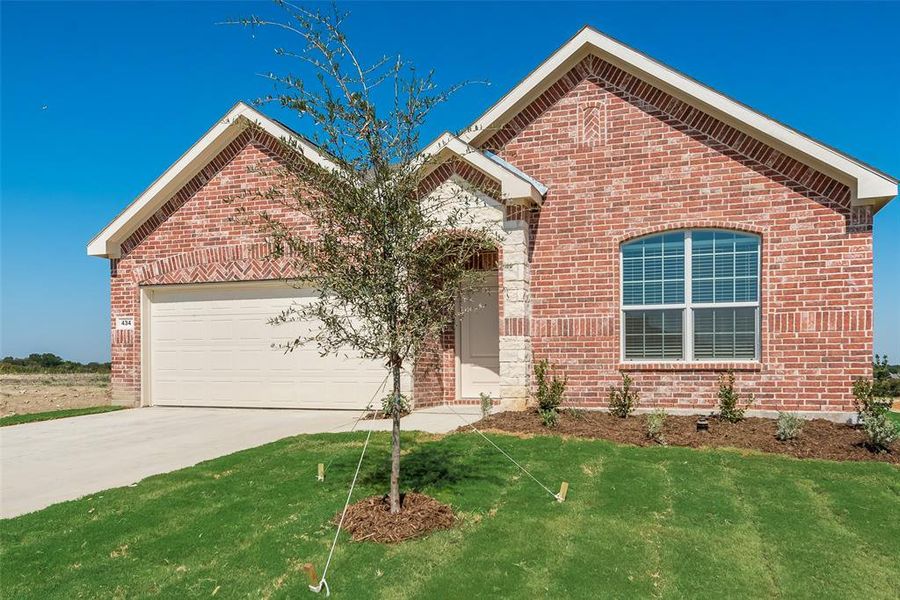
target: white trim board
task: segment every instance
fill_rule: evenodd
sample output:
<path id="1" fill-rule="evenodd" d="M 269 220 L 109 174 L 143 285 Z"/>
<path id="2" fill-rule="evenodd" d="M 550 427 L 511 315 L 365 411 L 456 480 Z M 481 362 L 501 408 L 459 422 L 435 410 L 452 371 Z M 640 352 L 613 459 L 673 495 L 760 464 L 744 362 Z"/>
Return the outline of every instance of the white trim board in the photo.
<path id="1" fill-rule="evenodd" d="M 292 143 L 308 158 L 318 165 L 329 168 L 335 168 L 334 163 L 314 145 L 276 121 L 269 118 L 243 102 L 238 102 L 185 153 L 87 244 L 87 255 L 110 258 L 120 258 L 120 244 L 149 218 L 161 206 L 198 173 L 249 126 L 255 124 L 277 139 Z"/>
<path id="2" fill-rule="evenodd" d="M 871 205 L 876 212 L 898 193 L 897 180 L 857 160 L 780 123 L 589 27 L 585 27 L 486 112 L 458 137 L 445 133 L 422 153 L 444 153 L 458 156 L 475 168 L 500 182 L 506 199 L 532 202 L 538 205 L 542 202 L 545 189 L 525 174 L 512 170 L 476 149 L 497 127 L 507 122 L 586 56 L 595 55 L 753 137 L 843 183 L 851 189 L 853 205 Z M 120 258 L 120 244 L 249 125 L 254 123 L 277 139 L 291 140 L 311 161 L 335 169 L 334 163 L 320 149 L 294 132 L 242 102 L 238 102 L 183 155 L 86 245 L 88 255 L 110 258 Z"/>
<path id="3" fill-rule="evenodd" d="M 500 127 L 511 119 L 585 57 L 595 55 L 751 136 L 849 186 L 852 191 L 853 205 L 871 205 L 877 210 L 898 193 L 897 180 L 872 168 L 726 96 L 614 39 L 586 26 L 473 123 L 460 137 L 466 143 L 478 146 Z"/>
<path id="4" fill-rule="evenodd" d="M 316 146 L 278 122 L 269 118 L 245 103 L 239 101 L 185 153 L 87 244 L 87 255 L 109 258 L 119 258 L 121 254 L 120 244 L 137 229 L 249 126 L 255 124 L 277 139 L 290 143 L 306 157 L 320 166 L 332 169 L 339 167 Z M 423 162 L 430 153 L 441 162 L 454 154 L 477 170 L 499 182 L 505 200 L 531 202 L 540 206 L 544 192 L 536 183 L 469 146 L 451 134 L 445 133 L 421 153 Z"/>
<path id="5" fill-rule="evenodd" d="M 419 156 L 419 160 L 423 163 L 426 170 L 423 176 L 440 166 L 446 160 L 455 157 L 465 162 L 475 169 L 499 183 L 503 201 L 523 201 L 540 206 L 547 188 L 497 157 L 493 157 L 464 142 L 450 132 L 445 132 L 429 145 Z"/>

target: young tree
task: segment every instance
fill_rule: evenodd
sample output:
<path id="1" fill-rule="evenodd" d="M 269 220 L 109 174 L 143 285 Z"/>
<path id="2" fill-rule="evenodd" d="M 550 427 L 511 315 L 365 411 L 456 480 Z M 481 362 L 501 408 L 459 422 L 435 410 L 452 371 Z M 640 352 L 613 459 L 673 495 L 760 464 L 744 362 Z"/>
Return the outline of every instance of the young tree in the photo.
<path id="1" fill-rule="evenodd" d="M 297 284 L 319 290 L 315 303 L 293 306 L 272 320 L 278 324 L 315 320 L 323 325 L 314 334 L 295 338 L 286 349 L 316 343 L 322 353 L 341 353 L 351 348 L 363 357 L 383 361 L 390 373 L 392 388 L 389 404 L 393 421 L 390 493 L 391 513 L 400 512 L 400 454 L 401 376 L 451 321 L 459 296 L 467 294 L 474 280 L 471 263 L 479 254 L 496 247 L 490 231 L 475 221 L 472 210 L 480 190 L 460 188 L 458 193 L 425 194 L 424 179 L 437 159 L 421 154 L 420 129 L 431 111 L 462 86 L 439 89 L 430 73 L 422 74 L 399 56 L 382 58 L 370 65 L 361 62 L 341 28 L 347 13 L 311 10 L 284 2 L 277 2 L 285 11 L 281 21 L 252 16 L 235 22 L 246 26 L 276 28 L 297 36 L 299 50 L 276 49 L 276 54 L 298 62 L 310 76 L 268 74 L 277 91 L 258 102 L 275 102 L 308 120 L 316 133 L 311 139 L 332 162 L 323 166 L 307 160 L 295 142 L 283 140 L 288 150 L 277 168 L 262 169 L 275 181 L 269 188 L 252 192 L 304 216 L 317 234 L 306 235 L 284 218 L 268 213 L 244 215 L 260 227 L 270 244 L 272 257 L 292 261 L 300 277 Z"/>

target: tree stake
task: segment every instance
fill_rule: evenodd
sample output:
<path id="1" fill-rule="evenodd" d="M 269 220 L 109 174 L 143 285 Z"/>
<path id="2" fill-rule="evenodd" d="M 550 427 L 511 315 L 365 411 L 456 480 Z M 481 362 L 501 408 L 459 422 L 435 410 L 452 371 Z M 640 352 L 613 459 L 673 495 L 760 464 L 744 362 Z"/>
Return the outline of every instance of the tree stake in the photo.
<path id="1" fill-rule="evenodd" d="M 314 565 L 311 563 L 305 563 L 302 568 L 306 572 L 309 582 L 310 587 L 318 587 L 318 577 Z"/>

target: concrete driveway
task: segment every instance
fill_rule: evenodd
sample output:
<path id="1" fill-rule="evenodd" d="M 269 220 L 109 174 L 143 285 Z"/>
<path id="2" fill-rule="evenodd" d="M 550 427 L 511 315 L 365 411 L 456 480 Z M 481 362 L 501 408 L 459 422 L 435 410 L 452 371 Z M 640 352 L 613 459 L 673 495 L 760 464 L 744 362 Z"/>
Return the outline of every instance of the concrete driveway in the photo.
<path id="1" fill-rule="evenodd" d="M 349 431 L 360 413 L 344 411 L 181 408 L 153 407 L 62 419 L 0 428 L 0 517 L 8 518 L 107 489 L 131 484 L 151 475 L 172 471 L 214 458 L 297 434 Z M 472 407 L 440 407 L 413 412 L 402 420 L 404 429 L 444 433 L 480 417 Z M 357 429 L 390 430 L 390 421 L 361 421 Z"/>

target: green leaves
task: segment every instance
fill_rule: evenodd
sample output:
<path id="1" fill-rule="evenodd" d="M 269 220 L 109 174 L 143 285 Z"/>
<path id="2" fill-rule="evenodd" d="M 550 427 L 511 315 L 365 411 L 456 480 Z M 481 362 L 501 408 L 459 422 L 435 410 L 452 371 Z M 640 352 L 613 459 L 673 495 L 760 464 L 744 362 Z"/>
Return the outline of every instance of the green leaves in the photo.
<path id="1" fill-rule="evenodd" d="M 628 417 L 634 410 L 639 402 L 639 395 L 637 391 L 633 389 L 633 379 L 626 373 L 622 373 L 622 385 L 619 387 L 611 387 L 609 393 L 609 409 L 612 414 L 622 418 Z"/>
<path id="2" fill-rule="evenodd" d="M 439 199 L 432 193 L 425 178 L 434 169 L 434 158 L 419 154 L 420 129 L 433 109 L 462 87 L 438 88 L 431 72 L 422 74 L 400 57 L 383 56 L 368 65 L 356 54 L 341 26 L 347 15 L 334 9 L 321 11 L 282 2 L 284 19 L 278 21 L 252 17 L 237 22 L 245 26 L 274 28 L 295 36 L 298 47 L 280 46 L 275 53 L 301 70 L 283 75 L 267 74 L 277 90 L 260 102 L 275 102 L 295 113 L 314 132 L 312 139 L 330 164 L 310 160 L 299 140 L 280 140 L 277 166 L 257 164 L 249 170 L 272 184 L 263 189 L 245 190 L 238 205 L 259 207 L 255 199 L 263 199 L 275 209 L 241 211 L 240 217 L 257 228 L 269 244 L 272 259 L 289 261 L 297 274 L 298 285 L 322 290 L 317 302 L 293 307 L 271 319 L 283 325 L 313 320 L 322 324 L 321 330 L 296 338 L 285 345 L 287 350 L 313 343 L 325 354 L 355 349 L 364 357 L 390 362 L 395 355 L 405 363 L 416 359 L 429 340 L 437 338 L 457 312 L 457 301 L 475 281 L 471 266 L 478 254 L 496 249 L 491 230 L 471 218 L 482 189 L 464 182 Z"/>
<path id="3" fill-rule="evenodd" d="M 735 376 L 733 372 L 729 370 L 720 377 L 718 394 L 719 414 L 720 417 L 732 423 L 741 421 L 744 417 L 746 409 L 753 403 L 754 399 L 751 394 L 747 400 L 744 407 L 737 406 L 741 403 L 741 396 L 737 391 L 735 385 Z"/>

